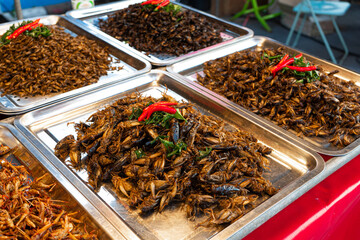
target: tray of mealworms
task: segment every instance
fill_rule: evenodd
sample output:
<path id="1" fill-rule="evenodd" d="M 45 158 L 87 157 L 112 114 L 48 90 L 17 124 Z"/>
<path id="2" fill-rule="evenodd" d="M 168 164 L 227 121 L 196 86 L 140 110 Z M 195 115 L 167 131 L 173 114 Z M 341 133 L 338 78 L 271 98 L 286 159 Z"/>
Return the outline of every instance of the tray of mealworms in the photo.
<path id="1" fill-rule="evenodd" d="M 324 162 L 318 154 L 288 141 L 285 136 L 277 135 L 255 121 L 246 114 L 213 97 L 205 91 L 189 85 L 180 78 L 165 71 L 154 70 L 148 73 L 80 97 L 73 101 L 67 101 L 17 117 L 15 124 L 50 161 L 59 168 L 64 175 L 75 174 L 79 178 L 73 184 L 83 183 L 87 186 L 81 189 L 90 199 L 95 198 L 100 199 L 96 206 L 114 211 L 106 214 L 112 220 L 123 220 L 140 239 L 223 239 L 244 236 L 271 217 L 309 189 L 308 184 L 313 183 L 315 177 L 323 170 Z"/>
<path id="2" fill-rule="evenodd" d="M 213 96 L 229 103 L 236 107 L 243 109 L 274 130 L 287 135 L 296 141 L 318 152 L 332 156 L 337 156 L 346 154 L 358 147 L 360 142 L 360 104 L 359 100 L 360 92 L 360 74 L 351 71 L 286 46 L 272 39 L 257 36 L 239 44 L 205 55 L 193 59 L 180 62 L 168 67 L 167 70 L 185 77 L 189 83 L 211 90 Z"/>
<path id="3" fill-rule="evenodd" d="M 118 46 L 114 46 L 110 41 L 104 40 L 101 36 L 97 36 L 72 22 L 65 17 L 51 15 L 38 18 L 6 23 L 0 25 L 0 80 L 0 112 L 7 115 L 22 113 L 72 97 L 76 96 L 124 79 L 147 72 L 151 69 L 151 64 L 125 49 Z"/>
<path id="4" fill-rule="evenodd" d="M 163 1 L 166 6 L 162 6 L 161 1 L 156 1 L 153 4 L 148 1 L 134 0 L 136 1 L 124 1 L 98 6 L 94 8 L 66 12 L 66 15 L 75 19 L 100 35 L 116 41 L 119 45 L 124 46 L 141 56 L 152 64 L 158 66 L 163 66 L 210 51 L 253 36 L 253 31 L 247 28 L 225 21 L 214 16 L 179 3 L 173 3 L 169 1 Z"/>
<path id="5" fill-rule="evenodd" d="M 61 174 L 55 167 L 45 159 L 16 128 L 8 123 L 0 122 L 0 178 L 1 184 L 0 213 L 1 239 L 120 239 L 124 239 L 122 235 L 109 224 L 97 209 L 91 205 L 87 199 L 65 178 Z"/>

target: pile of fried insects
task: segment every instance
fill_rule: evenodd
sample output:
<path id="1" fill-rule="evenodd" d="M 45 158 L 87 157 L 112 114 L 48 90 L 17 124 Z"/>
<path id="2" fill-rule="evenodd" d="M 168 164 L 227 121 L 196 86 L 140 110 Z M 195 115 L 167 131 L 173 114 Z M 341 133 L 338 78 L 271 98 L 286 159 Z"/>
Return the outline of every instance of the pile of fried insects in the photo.
<path id="1" fill-rule="evenodd" d="M 49 196 L 55 187 L 55 183 L 49 183 L 45 180 L 47 176 L 46 174 L 38 178 L 33 180 L 24 166 L 13 164 L 4 159 L 0 159 L 0 239 L 74 239 L 94 239 L 98 239 L 95 232 L 87 232 L 85 225 L 81 220 L 77 219 L 77 212 L 68 212 L 65 210 L 66 202 L 59 200 L 55 200 Z M 8 154 L 12 150 L 4 145 L 0 145 L 0 155 Z"/>
<path id="2" fill-rule="evenodd" d="M 55 148 L 55 154 L 63 161 L 70 161 L 73 168 L 78 169 L 86 168 L 89 176 L 88 182 L 97 191 L 103 182 L 111 182 L 120 197 L 126 198 L 129 205 L 144 214 L 163 211 L 171 203 L 181 203 L 189 219 L 193 220 L 198 216 L 205 216 L 204 226 L 216 226 L 233 222 L 255 207 L 257 199 L 273 195 L 278 191 L 262 175 L 269 163 L 267 156 L 271 153 L 271 149 L 259 143 L 252 135 L 237 129 L 229 130 L 224 121 L 211 116 L 204 115 L 195 109 L 191 103 L 178 102 L 166 94 L 160 99 L 133 94 L 115 102 L 91 115 L 86 122 L 75 123 L 76 136 L 69 135 L 59 141 Z"/>
<path id="3" fill-rule="evenodd" d="M 57 25 L 49 26 L 40 23 L 40 19 L 32 21 L 24 21 L 18 25 L 14 24 L 0 37 L 0 88 L 2 95 L 9 94 L 21 97 L 33 97 L 65 92 L 80 88 L 98 82 L 101 76 L 107 75 L 107 71 L 111 62 L 111 58 L 107 49 L 100 46 L 95 41 L 82 36 L 73 36 Z"/>
<path id="4" fill-rule="evenodd" d="M 209 61 L 204 63 L 203 75 L 197 75 L 197 81 L 203 86 L 221 95 L 253 112 L 270 120 L 285 129 L 295 131 L 298 136 L 317 138 L 330 143 L 335 147 L 342 148 L 350 144 L 358 138 L 360 134 L 360 88 L 353 80 L 347 81 L 334 76 L 339 71 L 325 72 L 321 66 L 316 66 L 309 61 L 300 53 L 292 55 L 282 48 L 274 49 L 266 48 L 258 51 L 252 50 L 240 51 L 221 58 Z"/>
<path id="5" fill-rule="evenodd" d="M 214 21 L 212 21 L 196 12 L 188 10 L 167 0 L 163 1 L 155 0 L 151 0 L 140 3 L 131 5 L 112 14 L 108 15 L 106 19 L 99 19 L 99 26 L 101 30 L 113 37 L 128 44 L 138 50 L 146 53 L 167 54 L 177 56 L 208 47 L 214 45 L 223 41 L 220 33 L 225 29 Z"/>

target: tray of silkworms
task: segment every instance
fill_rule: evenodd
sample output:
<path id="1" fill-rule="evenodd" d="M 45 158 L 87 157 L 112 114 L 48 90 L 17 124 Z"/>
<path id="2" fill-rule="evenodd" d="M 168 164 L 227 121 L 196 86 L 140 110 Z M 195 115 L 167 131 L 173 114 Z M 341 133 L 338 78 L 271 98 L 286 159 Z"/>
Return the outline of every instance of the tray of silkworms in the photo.
<path id="1" fill-rule="evenodd" d="M 311 148 L 317 152 L 333 156 L 337 156 L 346 154 L 358 147 L 360 142 L 360 104 L 359 100 L 360 92 L 360 74 L 356 73 L 297 50 L 288 47 L 272 39 L 257 36 L 239 44 L 196 58 L 180 62 L 168 67 L 167 70 L 185 77 L 189 83 L 211 90 L 213 96 L 222 100 L 251 114 L 264 124 L 275 131 L 282 132 L 301 144 Z"/>
<path id="2" fill-rule="evenodd" d="M 0 213 L 1 239 L 105 239 L 126 239 L 106 219 L 61 173 L 13 126 L 8 122 L 0 122 L 0 176 L 1 186 Z"/>
<path id="3" fill-rule="evenodd" d="M 81 23 L 86 25 L 90 29 L 97 31 L 99 35 L 107 37 L 110 41 L 116 41 L 120 46 L 124 46 L 132 50 L 155 66 L 163 66 L 210 51 L 253 36 L 253 31 L 247 28 L 228 22 L 206 13 L 176 2 L 177 3 L 168 2 L 166 6 L 161 7 L 159 2 L 151 4 L 140 0 L 133 1 L 123 1 L 109 4 L 105 4 L 94 8 L 77 10 L 67 12 L 65 15 L 76 19 Z"/>
<path id="4" fill-rule="evenodd" d="M 123 220 L 140 239 L 224 239 L 233 237 L 237 239 L 244 236 L 289 204 L 315 184 L 314 179 L 323 170 L 324 162 L 318 154 L 294 144 L 283 136 L 277 135 L 257 123 L 250 118 L 198 88 L 190 86 L 179 78 L 165 71 L 154 70 L 147 74 L 139 76 L 80 97 L 74 101 L 70 100 L 17 117 L 15 124 L 50 161 L 59 168 L 64 175 L 71 174 L 77 175 L 78 181 L 87 186 L 83 193 L 91 199 L 95 196 L 101 200 L 96 206 L 102 209 L 110 208 L 114 213 L 105 214 L 112 220 Z M 74 180 L 72 184 L 80 184 Z"/>
<path id="5" fill-rule="evenodd" d="M 100 36 L 94 34 L 77 25 L 65 17 L 52 15 L 34 19 L 0 24 L 0 94 L 0 113 L 9 115 L 22 113 L 72 97 L 76 96 L 130 77 L 150 71 L 151 67 L 150 63 L 138 57 L 134 54 L 123 48 L 116 46 L 105 40 Z"/>

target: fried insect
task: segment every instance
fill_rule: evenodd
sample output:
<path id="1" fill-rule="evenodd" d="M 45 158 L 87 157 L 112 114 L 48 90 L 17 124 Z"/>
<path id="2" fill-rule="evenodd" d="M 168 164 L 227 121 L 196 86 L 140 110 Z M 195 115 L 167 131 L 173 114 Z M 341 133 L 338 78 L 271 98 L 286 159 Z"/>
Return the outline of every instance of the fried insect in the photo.
<path id="1" fill-rule="evenodd" d="M 45 175 L 32 181 L 29 178 L 29 174 L 23 165 L 16 166 L 2 159 L 0 165 L 0 190 L 1 194 L 0 201 L 0 219 L 1 239 L 94 239 L 98 239 L 96 233 L 87 233 L 81 221 L 74 218 L 74 213 L 65 211 L 61 201 L 57 201 L 50 198 L 49 193 L 53 188 L 55 184 L 49 184 L 44 182 Z"/>
<path id="2" fill-rule="evenodd" d="M 5 145 L 1 144 L 0 145 L 0 156 L 4 155 L 10 152 L 11 150 L 11 148 Z"/>
<path id="3" fill-rule="evenodd" d="M 189 218 L 194 219 L 199 215 L 206 214 L 211 225 L 226 224 L 234 221 L 255 206 L 255 201 L 262 196 L 272 196 L 278 191 L 271 183 L 263 178 L 262 174 L 267 168 L 269 161 L 266 156 L 273 150 L 257 142 L 254 137 L 247 133 L 237 129 L 225 130 L 224 122 L 214 117 L 202 115 L 189 103 L 178 103 L 176 107 L 183 116 L 161 112 L 156 112 L 147 120 L 139 122 L 132 120 L 138 118 L 141 114 L 143 109 L 150 104 L 160 101 L 176 101 L 165 94 L 161 100 L 134 94 L 115 102 L 90 116 L 86 122 L 76 123 L 77 136 L 72 137 L 68 136 L 61 140 L 55 148 L 55 152 L 61 160 L 75 146 L 85 156 L 81 161 L 81 168 L 88 170 L 89 184 L 97 191 L 103 182 L 111 182 L 119 197 L 127 199 L 130 207 L 139 209 L 141 213 L 146 214 L 156 211 L 164 211 L 168 205 L 174 202 L 181 202 Z M 64 161 L 69 162 L 73 167 L 78 167 L 78 162 L 68 158 Z M 231 217 L 224 217 L 224 213 L 232 212 Z M 232 204 L 222 204 L 224 198 Z M 62 149 L 67 149 L 64 155 Z"/>
<path id="4" fill-rule="evenodd" d="M 279 71 L 274 78 L 270 69 L 279 62 L 280 58 L 273 60 L 269 57 L 283 56 L 287 53 L 281 48 L 277 49 L 265 49 L 260 51 L 248 50 L 234 53 L 222 58 L 209 61 L 204 63 L 203 76 L 197 75 L 197 81 L 203 86 L 221 95 L 255 113 L 272 121 L 282 128 L 296 132 L 298 136 L 303 137 L 322 138 L 339 148 L 349 145 L 360 135 L 360 87 L 356 85 L 354 81 L 345 81 L 334 76 L 335 72 L 327 73 L 318 66 L 315 78 L 295 75 L 293 71 Z"/>

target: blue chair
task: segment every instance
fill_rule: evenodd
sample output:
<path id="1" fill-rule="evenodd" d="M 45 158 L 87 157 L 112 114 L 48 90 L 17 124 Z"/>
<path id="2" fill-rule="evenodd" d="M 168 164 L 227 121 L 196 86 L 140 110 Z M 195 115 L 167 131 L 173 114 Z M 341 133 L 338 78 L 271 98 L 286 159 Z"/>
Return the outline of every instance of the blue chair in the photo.
<path id="1" fill-rule="evenodd" d="M 344 49 L 344 54 L 339 63 L 340 65 L 344 61 L 348 54 L 348 49 L 337 24 L 336 25 L 335 16 L 343 16 L 350 7 L 350 3 L 346 2 L 321 1 L 302 0 L 298 5 L 294 7 L 293 11 L 297 12 L 289 34 L 286 41 L 286 44 L 289 45 L 293 33 L 296 27 L 301 13 L 305 14 L 304 15 L 302 22 L 299 27 L 297 35 L 294 42 L 291 46 L 296 46 L 298 42 L 301 33 L 305 24 L 306 17 L 312 16 L 318 29 L 322 39 L 329 54 L 332 61 L 336 64 L 337 62 L 332 51 L 330 46 L 321 27 L 316 15 L 328 15 L 331 19 L 337 34 Z"/>

